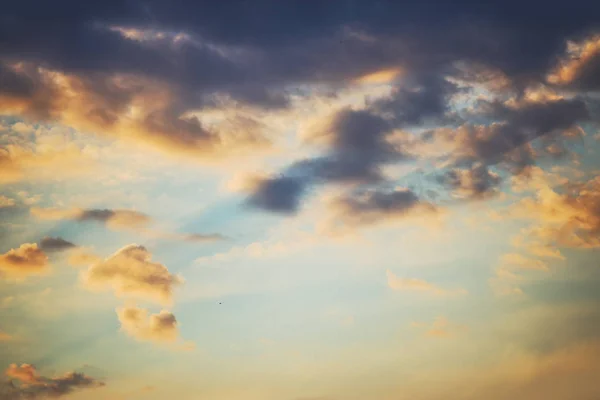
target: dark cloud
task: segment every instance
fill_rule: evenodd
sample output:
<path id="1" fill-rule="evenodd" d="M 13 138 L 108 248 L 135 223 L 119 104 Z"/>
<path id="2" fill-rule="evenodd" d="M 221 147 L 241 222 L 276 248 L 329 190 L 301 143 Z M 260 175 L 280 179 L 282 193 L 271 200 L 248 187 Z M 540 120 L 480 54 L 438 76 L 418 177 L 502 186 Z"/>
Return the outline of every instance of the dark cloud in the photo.
<path id="1" fill-rule="evenodd" d="M 306 189 L 306 182 L 302 178 L 284 177 L 276 177 L 274 178 L 260 179 L 256 181 L 251 195 L 247 200 L 247 204 L 252 207 L 280 214 L 293 214 L 299 210 L 301 198 Z"/>
<path id="2" fill-rule="evenodd" d="M 321 131 L 314 133 L 313 140 L 324 141 L 329 149 L 324 156 L 308 160 L 304 160 L 294 164 L 288 168 L 288 172 L 304 175 L 318 181 L 352 181 L 373 182 L 381 179 L 380 165 L 402 157 L 402 156 L 387 139 L 393 127 L 387 120 L 367 110 L 358 110 L 344 109 L 335 114 L 327 126 Z"/>
<path id="3" fill-rule="evenodd" d="M 110 1 L 92 5 L 70 0 L 61 0 L 46 6 L 26 1 L 5 6 L 0 24 L 2 94 L 13 102 L 27 98 L 29 104 L 21 104 L 16 111 L 37 117 L 65 117 L 61 111 L 76 106 L 64 103 L 64 95 L 49 78 L 38 70 L 39 66 L 68 75 L 84 100 L 76 102 L 85 109 L 79 111 L 77 121 L 63 121 L 94 131 L 104 130 L 114 135 L 133 131 L 139 139 L 160 146 L 196 154 L 214 153 L 222 142 L 222 131 L 210 131 L 193 119 L 182 118 L 187 111 L 209 106 L 221 95 L 258 107 L 279 108 L 289 105 L 288 90 L 303 84 L 343 85 L 348 81 L 374 71 L 397 66 L 424 74 L 430 90 L 415 91 L 397 90 L 392 99 L 379 105 L 390 110 L 398 120 L 413 124 L 438 115 L 446 108 L 442 100 L 451 88 L 436 71 L 444 70 L 457 61 L 484 64 L 501 71 L 516 82 L 542 78 L 565 45 L 565 39 L 583 34 L 598 26 L 594 16 L 599 7 L 586 0 L 578 0 L 569 7 L 548 7 L 546 3 L 496 2 L 475 5 L 465 1 L 448 3 L 437 1 L 415 3 L 345 1 L 308 6 L 303 1 L 235 1 L 225 6 L 206 1 L 182 1 L 168 5 L 161 1 L 125 2 Z M 134 128 L 113 129 L 122 122 L 124 111 L 134 104 L 157 105 L 145 110 Z M 8 66 L 24 61 L 28 73 Z M 165 101 L 158 105 L 151 100 L 161 96 Z M 147 83 L 132 87 L 132 81 Z M 594 75 L 583 70 L 581 77 Z"/>
<path id="4" fill-rule="evenodd" d="M 465 199 L 484 199 L 498 193 L 498 187 L 502 181 L 499 175 L 490 171 L 488 167 L 482 164 L 477 164 L 469 169 L 452 169 L 439 178 L 439 181 L 450 189 L 452 196 Z"/>
<path id="5" fill-rule="evenodd" d="M 82 373 L 72 372 L 66 374 L 60 377 L 52 378 L 43 377 L 39 375 L 35 367 L 29 364 L 16 365 L 12 363 L 5 372 L 6 376 L 11 379 L 8 383 L 3 383 L 0 393 L 0 399 L 10 400 L 29 399 L 61 398 L 81 389 L 98 388 L 104 386 L 104 383 Z M 16 380 L 19 384 L 14 383 Z"/>
<path id="6" fill-rule="evenodd" d="M 381 166 L 387 163 L 400 160 L 406 157 L 386 139 L 392 131 L 393 125 L 387 120 L 367 110 L 343 109 L 333 115 L 323 128 L 312 133 L 309 140 L 326 144 L 327 150 L 323 156 L 296 162 L 287 167 L 281 177 L 265 180 L 260 184 L 255 186 L 249 201 L 255 207 L 277 212 L 293 213 L 298 210 L 302 196 L 306 193 L 307 186 L 311 185 L 341 182 L 372 183 L 382 181 Z"/>
<path id="7" fill-rule="evenodd" d="M 395 125 L 399 127 L 422 124 L 428 120 L 438 120 L 445 116 L 449 108 L 449 100 L 452 95 L 459 91 L 456 85 L 448 81 L 440 74 L 430 74 L 430 75 L 411 77 L 403 77 L 402 84 L 395 88 L 389 98 L 376 101 L 373 108 L 381 112 L 390 114 Z"/>
<path id="8" fill-rule="evenodd" d="M 436 212 L 436 207 L 432 204 L 422 200 L 416 193 L 409 189 L 396 189 L 392 190 L 378 189 L 374 189 L 346 195 L 336 199 L 332 202 L 331 207 L 333 216 L 332 225 L 333 229 L 342 227 L 363 226 L 371 225 L 406 217 L 410 215 L 420 213 L 423 215 Z"/>
<path id="9" fill-rule="evenodd" d="M 59 237 L 44 237 L 40 242 L 40 248 L 44 251 L 52 252 L 53 251 L 61 251 L 71 249 L 77 246 L 75 244 L 64 239 Z"/>

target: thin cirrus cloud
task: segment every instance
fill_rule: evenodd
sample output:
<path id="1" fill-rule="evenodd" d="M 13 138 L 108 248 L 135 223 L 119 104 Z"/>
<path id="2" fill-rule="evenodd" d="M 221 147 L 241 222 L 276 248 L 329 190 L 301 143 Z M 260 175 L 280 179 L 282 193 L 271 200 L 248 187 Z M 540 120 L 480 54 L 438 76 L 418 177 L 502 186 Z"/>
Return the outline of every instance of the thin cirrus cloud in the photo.
<path id="1" fill-rule="evenodd" d="M 386 273 L 388 286 L 393 290 L 398 291 L 424 293 L 441 296 L 460 296 L 465 295 L 469 292 L 462 288 L 456 289 L 445 289 L 424 280 L 412 278 L 403 278 L 399 277 L 389 270 L 387 270 Z"/>
<path id="2" fill-rule="evenodd" d="M 191 233 L 189 234 L 166 232 L 155 230 L 150 227 L 153 221 L 151 217 L 139 211 L 124 209 L 73 209 L 47 208 L 31 207 L 30 214 L 41 220 L 69 220 L 79 222 L 95 222 L 103 224 L 111 229 L 118 230 L 130 230 L 144 233 L 152 237 L 185 241 L 193 243 L 210 242 L 226 240 L 226 236 L 215 233 Z"/>
<path id="3" fill-rule="evenodd" d="M 32 215 L 41 220 L 72 220 L 80 222 L 92 221 L 102 223 L 113 229 L 142 229 L 151 222 L 151 218 L 145 214 L 134 210 L 123 210 L 119 209 L 115 210 L 107 209 L 73 209 L 43 208 L 33 207 L 30 211 Z"/>

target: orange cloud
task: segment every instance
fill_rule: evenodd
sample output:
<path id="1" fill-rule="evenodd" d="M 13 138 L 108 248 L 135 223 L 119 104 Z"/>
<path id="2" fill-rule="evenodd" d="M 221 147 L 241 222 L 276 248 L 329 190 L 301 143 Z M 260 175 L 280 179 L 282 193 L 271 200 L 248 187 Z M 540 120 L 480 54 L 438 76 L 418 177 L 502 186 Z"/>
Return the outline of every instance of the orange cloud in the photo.
<path id="1" fill-rule="evenodd" d="M 183 109 L 173 88 L 163 82 L 126 74 L 97 77 L 85 77 L 49 69 L 30 63 L 21 62 L 5 66 L 14 74 L 15 78 L 28 83 L 36 89 L 25 95 L 0 93 L 0 108 L 4 113 L 32 118 L 38 120 L 51 120 L 79 130 L 96 133 L 127 140 L 136 140 L 139 144 L 152 146 L 161 150 L 210 159 L 266 147 L 270 142 L 263 134 L 261 125 L 257 121 L 247 120 L 241 128 L 237 122 L 226 121 L 222 124 L 211 124 L 189 114 L 195 110 Z M 234 131 L 229 130 L 229 126 L 235 126 Z"/>
<path id="2" fill-rule="evenodd" d="M 388 285 L 391 289 L 399 291 L 408 291 L 421 292 L 439 295 L 462 295 L 467 294 L 467 290 L 463 289 L 449 290 L 438 287 L 438 286 L 423 280 L 410 278 L 399 278 L 389 270 L 386 271 Z"/>
<path id="3" fill-rule="evenodd" d="M 147 310 L 136 307 L 123 307 L 116 310 L 121 325 L 121 329 L 129 335 L 134 338 L 141 341 L 147 341 L 159 343 L 171 343 L 176 341 L 179 335 L 176 318 L 173 314 L 163 309 L 159 314 L 149 314 Z"/>
<path id="4" fill-rule="evenodd" d="M 511 211 L 512 215 L 520 218 L 533 220 L 536 224 L 531 231 L 532 237 L 541 242 L 560 246 L 576 248 L 595 248 L 600 247 L 600 179 L 596 178 L 582 184 L 573 185 L 565 194 L 558 193 L 548 187 L 541 188 L 534 197 L 524 199 L 514 206 Z"/>
<path id="5" fill-rule="evenodd" d="M 588 38 L 580 43 L 572 42 L 567 42 L 567 55 L 560 61 L 558 65 L 547 77 L 549 83 L 561 85 L 567 85 L 576 81 L 592 71 L 587 71 L 587 66 L 592 62 L 600 57 L 600 36 L 596 35 Z"/>
<path id="6" fill-rule="evenodd" d="M 34 399 L 59 398 L 70 394 L 75 390 L 87 388 L 98 388 L 104 386 L 104 383 L 81 373 L 71 372 L 59 377 L 49 378 L 40 376 L 34 366 L 29 364 L 11 364 L 5 372 L 5 374 L 8 378 L 17 380 L 21 382 L 21 386 L 15 386 L 11 381 L 3 388 L 2 395 L 6 394 L 9 397 L 1 397 L 9 399 Z"/>
<path id="7" fill-rule="evenodd" d="M 182 282 L 181 278 L 170 273 L 166 266 L 151 261 L 151 254 L 145 247 L 132 244 L 123 248 L 104 260 L 91 265 L 82 277 L 85 284 L 90 289 L 99 290 L 112 289 L 117 296 L 142 298 L 164 304 L 171 304 L 174 288 Z"/>
<path id="8" fill-rule="evenodd" d="M 17 248 L 9 250 L 7 253 L 0 255 L 0 272 L 4 275 L 12 278 L 21 279 L 31 275 L 37 275 L 47 272 L 49 265 L 47 255 L 34 243 L 26 243 Z"/>
<path id="9" fill-rule="evenodd" d="M 80 148 L 73 144 L 68 145 L 62 148 L 49 147 L 44 149 L 38 148 L 33 149 L 13 144 L 0 147 L 0 168 L 3 172 L 0 175 L 0 184 L 5 184 L 17 182 L 24 180 L 44 180 L 87 175 L 94 166 L 93 161 L 82 154 Z"/>
<path id="10" fill-rule="evenodd" d="M 40 379 L 34 366 L 27 364 L 22 364 L 20 367 L 16 364 L 11 364 L 7 370 L 5 371 L 5 375 L 10 378 L 17 379 L 24 383 L 33 384 L 40 383 Z"/>
<path id="11" fill-rule="evenodd" d="M 151 218 L 145 214 L 132 210 L 90 209 L 69 209 L 47 208 L 39 208 L 35 207 L 30 210 L 31 214 L 39 219 L 46 220 L 60 220 L 67 219 L 79 221 L 94 221 L 104 223 L 109 227 L 115 229 L 139 229 L 145 226 L 151 222 Z"/>

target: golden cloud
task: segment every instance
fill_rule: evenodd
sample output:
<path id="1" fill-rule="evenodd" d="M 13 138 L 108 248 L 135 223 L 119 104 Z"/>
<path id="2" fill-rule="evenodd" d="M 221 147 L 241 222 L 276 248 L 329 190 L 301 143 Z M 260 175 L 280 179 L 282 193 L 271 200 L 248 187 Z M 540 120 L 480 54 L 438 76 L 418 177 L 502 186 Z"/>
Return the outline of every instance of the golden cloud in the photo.
<path id="1" fill-rule="evenodd" d="M 21 279 L 31 275 L 38 275 L 47 272 L 49 268 L 48 258 L 44 251 L 38 247 L 36 243 L 24 243 L 19 247 L 8 251 L 0 256 L 0 273 L 10 278 Z"/>
<path id="2" fill-rule="evenodd" d="M 444 296 L 464 295 L 468 292 L 464 289 L 456 289 L 452 290 L 440 288 L 439 286 L 423 280 L 411 278 L 400 278 L 388 269 L 386 272 L 388 286 L 392 289 L 398 291 L 407 291 L 420 292 Z"/>
<path id="3" fill-rule="evenodd" d="M 157 314 L 149 314 L 147 310 L 136 307 L 123 307 L 116 310 L 121 325 L 121 329 L 130 336 L 141 341 L 147 341 L 161 343 L 171 343 L 177 341 L 179 335 L 176 318 L 173 314 L 165 310 Z"/>
<path id="4" fill-rule="evenodd" d="M 263 134 L 261 125 L 253 121 L 245 121 L 240 127 L 240 121 L 227 120 L 220 124 L 206 123 L 196 116 L 189 116 L 194 110 L 181 109 L 176 93 L 169 85 L 159 81 L 126 74 L 96 77 L 84 77 L 49 69 L 30 63 L 21 62 L 6 66 L 18 79 L 32 84 L 34 93 L 20 94 L 0 93 L 0 110 L 7 114 L 24 116 L 39 120 L 51 120 L 78 130 L 97 133 L 126 140 L 134 140 L 143 145 L 148 145 L 163 150 L 210 159 L 268 146 L 269 142 Z"/>
<path id="5" fill-rule="evenodd" d="M 91 265 L 82 277 L 85 284 L 90 289 L 99 290 L 112 289 L 118 297 L 135 297 L 145 299 L 163 304 L 171 304 L 174 288 L 183 282 L 181 278 L 170 273 L 166 266 L 151 261 L 151 254 L 145 247 L 132 244 L 123 248 L 104 260 Z"/>

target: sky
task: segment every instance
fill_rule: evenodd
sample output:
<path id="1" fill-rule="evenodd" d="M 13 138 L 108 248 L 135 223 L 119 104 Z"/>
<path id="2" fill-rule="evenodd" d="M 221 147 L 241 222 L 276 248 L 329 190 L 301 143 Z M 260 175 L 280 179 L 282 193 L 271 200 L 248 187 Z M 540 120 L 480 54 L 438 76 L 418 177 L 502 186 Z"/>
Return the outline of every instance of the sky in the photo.
<path id="1" fill-rule="evenodd" d="M 140 0 L 98 2 L 21 0 L 3 3 L 0 22 L 0 400 L 71 399 L 84 400 L 591 400 L 600 398 L 600 176 L 600 6 L 595 1 L 442 1 L 274 0 L 182 1 Z"/>

